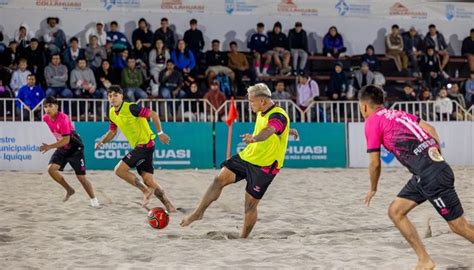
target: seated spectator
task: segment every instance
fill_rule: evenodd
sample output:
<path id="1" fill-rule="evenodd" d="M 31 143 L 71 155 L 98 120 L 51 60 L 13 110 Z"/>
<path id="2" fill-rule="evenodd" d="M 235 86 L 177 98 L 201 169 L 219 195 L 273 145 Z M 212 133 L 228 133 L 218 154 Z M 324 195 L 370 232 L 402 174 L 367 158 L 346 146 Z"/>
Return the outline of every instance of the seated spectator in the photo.
<path id="1" fill-rule="evenodd" d="M 85 58 L 79 58 L 77 61 L 77 66 L 71 73 L 71 77 L 70 82 L 71 88 L 74 92 L 75 96 L 81 98 L 88 98 L 101 99 L 106 98 L 107 95 L 105 91 L 100 91 L 97 89 L 97 85 L 93 71 L 87 66 L 87 62 Z"/>
<path id="2" fill-rule="evenodd" d="M 404 51 L 404 46 L 403 39 L 399 31 L 399 26 L 395 24 L 392 28 L 391 34 L 387 36 L 385 40 L 386 50 L 386 56 L 393 59 L 399 72 L 407 70 L 408 66 L 408 58 Z"/>
<path id="3" fill-rule="evenodd" d="M 328 85 L 328 89 L 327 93 L 330 100 L 345 100 L 346 98 L 346 93 L 348 90 L 348 80 L 344 72 L 343 71 L 343 66 L 341 62 L 336 62 L 334 69 L 330 77 L 330 81 Z"/>
<path id="4" fill-rule="evenodd" d="M 131 48 L 129 42 L 124 34 L 125 33 L 120 32 L 119 29 L 118 23 L 116 21 L 112 21 L 110 24 L 110 31 L 107 32 L 107 42 L 112 42 L 112 50 L 114 51 L 118 51 L 127 49 L 127 50 Z"/>
<path id="5" fill-rule="evenodd" d="M 79 42 L 77 38 L 76 37 L 72 37 L 69 42 L 70 44 L 68 48 L 64 51 L 63 56 L 63 63 L 67 66 L 69 71 L 71 71 L 76 67 L 77 59 L 84 58 L 85 58 L 85 51 L 83 48 L 79 48 Z"/>
<path id="6" fill-rule="evenodd" d="M 15 40 L 18 44 L 18 48 L 21 52 L 26 48 L 27 48 L 29 44 L 31 39 L 34 37 L 34 32 L 30 31 L 29 26 L 25 23 L 21 23 L 19 29 L 15 30 L 14 37 Z"/>
<path id="7" fill-rule="evenodd" d="M 432 100 L 432 95 L 429 88 L 427 87 L 423 87 L 419 98 L 420 101 L 428 101 Z"/>
<path id="8" fill-rule="evenodd" d="M 183 73 L 184 76 L 188 76 L 192 74 L 194 69 L 196 65 L 195 58 L 192 52 L 187 48 L 186 44 L 183 39 L 179 39 L 178 42 L 177 48 L 171 53 L 171 59 L 175 65 L 176 68 Z"/>
<path id="9" fill-rule="evenodd" d="M 92 35 L 90 38 L 88 47 L 85 50 L 85 57 L 88 63 L 90 68 L 94 70 L 98 70 L 101 66 L 103 59 L 107 59 L 107 55 L 106 51 L 104 47 L 99 45 L 97 36 Z"/>
<path id="10" fill-rule="evenodd" d="M 417 32 L 416 28 L 412 26 L 408 32 L 403 33 L 404 49 L 405 54 L 406 54 L 410 61 L 412 69 L 412 75 L 418 77 L 419 68 L 418 63 L 419 59 L 423 53 L 423 41 L 420 36 Z"/>
<path id="11" fill-rule="evenodd" d="M 48 88 L 46 92 L 46 97 L 52 96 L 55 97 L 68 98 L 72 98 L 73 94 L 71 90 L 67 88 L 66 82 L 68 81 L 68 70 L 66 66 L 61 63 L 61 59 L 59 54 L 53 54 L 51 57 L 51 61 L 49 65 L 45 69 L 44 73 Z"/>
<path id="12" fill-rule="evenodd" d="M 337 28 L 335 26 L 331 26 L 326 34 L 323 39 L 323 54 L 329 56 L 336 58 L 344 57 L 347 50 L 347 49 L 348 48 L 344 47 L 343 38 L 338 32 Z"/>
<path id="13" fill-rule="evenodd" d="M 198 23 L 196 19 L 191 19 L 190 22 L 190 29 L 189 29 L 184 33 L 184 37 L 183 38 L 188 47 L 193 53 L 196 59 L 201 59 L 203 54 L 202 50 L 204 49 L 205 43 L 201 30 L 197 29 Z"/>
<path id="14" fill-rule="evenodd" d="M 148 61 L 148 54 L 147 50 L 143 47 L 141 39 L 137 39 L 133 50 L 132 52 L 132 56 L 136 59 L 136 62 L 137 68 L 141 70 L 144 80 L 148 80 L 148 67 L 147 69 Z"/>
<path id="15" fill-rule="evenodd" d="M 3 84 L 3 80 L 4 79 L 0 78 L 0 98 L 13 98 L 15 95 L 13 91 L 6 85 Z M 0 107 L 0 113 L 4 112 L 3 111 L 3 107 Z M 0 106 L 3 106 L 3 104 L 4 103 L 0 102 Z"/>
<path id="16" fill-rule="evenodd" d="M 272 99 L 275 100 L 291 100 L 292 98 L 291 94 L 285 89 L 285 82 L 283 81 L 277 81 L 277 82 L 275 86 L 275 90 L 272 94 Z"/>
<path id="17" fill-rule="evenodd" d="M 27 69 L 27 60 L 23 58 L 20 58 L 19 63 L 19 68 L 13 72 L 10 82 L 10 89 L 14 91 L 14 93 L 17 93 L 19 89 L 23 86 L 27 84 L 27 80 L 28 76 L 32 73 Z"/>
<path id="18" fill-rule="evenodd" d="M 363 56 L 362 54 L 362 62 L 367 62 L 369 66 L 369 70 L 373 72 L 379 71 L 380 63 L 375 53 L 374 47 L 372 45 L 368 45 L 366 48 L 366 52 Z"/>
<path id="19" fill-rule="evenodd" d="M 466 102 L 466 101 L 463 95 L 460 91 L 459 85 L 457 83 L 453 83 L 449 89 L 448 96 L 451 99 L 459 104 L 463 109 L 467 109 Z M 448 86 L 450 86 L 449 83 Z"/>
<path id="20" fill-rule="evenodd" d="M 182 98 L 186 97 L 186 92 L 182 89 L 183 85 L 183 77 L 179 71 L 175 70 L 175 66 L 172 60 L 167 60 L 166 65 L 166 69 L 162 70 L 159 75 L 160 87 L 160 97 L 167 99 L 178 98 Z"/>
<path id="21" fill-rule="evenodd" d="M 199 99 L 203 99 L 203 95 L 201 89 L 199 89 L 198 85 L 196 82 L 192 82 L 189 87 L 185 89 L 187 98 L 196 100 L 196 101 L 186 102 L 184 104 L 185 109 L 184 107 L 185 112 L 183 116 L 184 118 L 188 118 L 191 121 L 195 121 L 201 119 L 205 119 L 204 111 L 203 108 L 202 103 L 197 101 Z"/>
<path id="22" fill-rule="evenodd" d="M 281 75 L 291 75 L 291 69 L 289 66 L 291 55 L 289 51 L 289 44 L 287 36 L 282 32 L 282 26 L 280 22 L 276 22 L 274 25 L 273 31 L 268 33 L 269 44 L 268 47 L 268 52 L 267 52 L 274 62 Z"/>
<path id="23" fill-rule="evenodd" d="M 204 96 L 204 99 L 208 100 L 214 109 L 217 109 L 227 101 L 226 96 L 219 90 L 220 88 L 218 80 L 214 80 L 211 84 L 209 89 Z M 222 119 L 224 116 L 225 112 L 221 110 L 221 112 L 219 115 Z M 210 107 L 209 109 L 208 107 L 207 111 L 211 111 Z"/>
<path id="24" fill-rule="evenodd" d="M 152 76 L 153 82 L 155 85 L 159 86 L 159 76 L 160 72 L 166 68 L 166 62 L 170 59 L 170 55 L 168 49 L 165 48 L 162 40 L 160 39 L 159 39 L 155 41 L 155 45 L 149 54 L 149 63 L 150 71 L 149 71 Z M 154 95 L 152 96 L 157 96 L 158 94 Z"/>
<path id="25" fill-rule="evenodd" d="M 237 44 L 234 40 L 230 44 L 230 50 L 228 54 L 228 65 L 230 69 L 234 72 L 235 76 L 235 80 L 237 87 L 236 96 L 245 96 L 247 92 L 246 91 L 245 86 L 242 80 L 243 76 L 248 76 L 250 79 L 250 85 L 255 84 L 256 76 L 255 71 L 251 67 L 249 63 L 245 54 L 239 52 Z"/>
<path id="26" fill-rule="evenodd" d="M 442 60 L 440 67 L 442 74 L 445 78 L 449 78 L 449 75 L 445 72 L 444 71 L 445 66 L 448 64 L 449 60 L 449 54 L 447 50 L 447 44 L 443 35 L 437 31 L 436 27 L 434 24 L 430 24 L 432 25 L 429 25 L 429 31 L 425 37 L 424 41 L 425 47 L 433 47 L 435 51 L 435 53 L 441 56 Z"/>
<path id="27" fill-rule="evenodd" d="M 474 105 L 474 71 L 471 71 L 470 76 L 470 77 L 465 83 L 465 87 L 464 85 L 465 91 L 465 99 L 470 106 Z"/>
<path id="28" fill-rule="evenodd" d="M 4 38 L 3 33 L 0 29 L 0 57 L 6 49 L 6 47 L 4 43 L 3 45 Z"/>
<path id="29" fill-rule="evenodd" d="M 470 35 L 463 40 L 462 45 L 461 54 L 466 57 L 468 58 L 469 68 L 472 73 L 474 70 L 474 28 L 471 28 L 470 33 Z"/>
<path id="30" fill-rule="evenodd" d="M 107 34 L 105 30 L 104 29 L 104 24 L 102 21 L 98 21 L 95 26 L 92 27 L 87 30 L 85 34 L 85 39 L 88 45 L 89 43 L 90 45 L 90 37 L 92 36 L 96 36 L 98 40 L 98 45 L 101 46 L 105 46 L 107 42 Z"/>
<path id="31" fill-rule="evenodd" d="M 140 40 L 142 46 L 147 53 L 151 48 L 154 40 L 153 34 L 149 28 L 148 29 L 148 24 L 146 20 L 142 17 L 138 22 L 138 28 L 133 31 L 132 36 L 132 42 L 135 46 L 137 40 Z"/>
<path id="32" fill-rule="evenodd" d="M 161 21 L 161 27 L 156 30 L 154 34 L 154 40 L 156 43 L 156 40 L 161 39 L 163 42 L 166 48 L 171 51 L 175 48 L 175 40 L 174 33 L 169 27 L 169 23 L 167 18 L 162 18 Z"/>
<path id="33" fill-rule="evenodd" d="M 228 67 L 228 54 L 224 52 L 220 51 L 220 40 L 212 40 L 212 49 L 206 52 L 206 63 L 208 67 L 205 73 L 209 83 L 214 79 L 215 79 L 218 74 L 224 74 L 229 77 L 231 81 L 235 81 L 235 75 L 233 71 Z"/>
<path id="34" fill-rule="evenodd" d="M 129 58 L 129 54 L 128 50 L 124 50 L 116 54 L 113 60 L 113 66 L 117 71 L 121 73 L 123 69 L 127 66 L 127 59 Z"/>
<path id="35" fill-rule="evenodd" d="M 134 102 L 140 99 L 146 99 L 148 96 L 145 91 L 141 88 L 143 81 L 142 73 L 136 66 L 136 59 L 130 57 L 127 61 L 127 67 L 123 69 L 121 77 L 122 82 L 120 83 L 125 90 L 125 95 L 129 102 Z"/>
<path id="36" fill-rule="evenodd" d="M 43 82 L 44 76 L 44 70 L 46 63 L 45 55 L 43 50 L 39 47 L 39 43 L 36 38 L 32 38 L 29 45 L 26 49 L 22 51 L 21 57 L 27 59 L 28 64 L 28 68 L 32 73 L 36 75 L 38 82 Z"/>
<path id="37" fill-rule="evenodd" d="M 296 100 L 299 107 L 304 110 L 305 109 L 316 99 L 320 96 L 319 86 L 315 80 L 312 80 L 310 75 L 308 74 L 304 74 L 306 75 L 302 75 L 298 76 L 297 93 L 297 98 Z"/>
<path id="38" fill-rule="evenodd" d="M 306 31 L 302 29 L 302 22 L 295 22 L 295 28 L 290 30 L 288 35 L 290 52 L 291 52 L 293 75 L 295 76 L 298 74 L 303 74 L 306 66 L 308 55 L 308 43 Z"/>
<path id="39" fill-rule="evenodd" d="M 97 86 L 100 92 L 106 92 L 108 88 L 112 85 L 116 85 L 120 84 L 120 74 L 115 69 L 111 67 L 110 62 L 106 59 L 104 59 L 101 64 L 101 66 L 96 73 L 96 78 Z"/>
<path id="40" fill-rule="evenodd" d="M 411 101 L 417 101 L 417 97 L 412 85 L 409 83 L 405 84 L 405 85 L 403 89 L 404 93 L 403 94 L 400 98 L 400 101 L 408 102 Z"/>
<path id="41" fill-rule="evenodd" d="M 254 59 L 254 65 L 256 72 L 257 76 L 268 76 L 267 72 L 270 64 L 271 59 L 267 53 L 268 49 L 268 38 L 264 31 L 264 24 L 260 22 L 257 24 L 256 33 L 251 36 L 248 42 L 247 46 L 250 51 L 253 55 Z M 261 70 L 261 62 L 264 61 L 263 70 Z"/>
<path id="42" fill-rule="evenodd" d="M 30 111 L 34 109 L 42 100 L 45 96 L 45 94 L 41 88 L 37 83 L 36 85 L 36 80 L 35 75 L 29 73 L 27 80 L 27 84 L 23 85 L 19 90 L 16 96 L 17 99 L 16 104 L 18 110 L 17 113 L 20 113 L 21 110 L 26 110 L 25 114 L 28 115 Z"/>
<path id="43" fill-rule="evenodd" d="M 66 36 L 63 30 L 59 28 L 58 23 L 59 25 L 59 18 L 55 17 L 48 17 L 46 21 L 47 21 L 47 27 L 43 31 L 42 40 L 45 44 L 50 54 L 51 55 L 62 52 L 67 46 L 66 41 Z"/>
<path id="44" fill-rule="evenodd" d="M 369 70 L 369 64 L 366 62 L 362 62 L 360 70 L 355 71 L 354 74 L 353 87 L 355 91 L 353 96 L 356 97 L 358 96 L 358 92 L 362 87 L 376 83 L 375 82 L 375 76 L 373 72 Z"/>
<path id="45" fill-rule="evenodd" d="M 15 70 L 17 67 L 17 62 L 20 57 L 20 53 L 18 50 L 18 43 L 14 40 L 12 40 L 6 49 L 0 57 L 0 65 L 2 65 L 11 69 Z"/>
<path id="46" fill-rule="evenodd" d="M 447 88 L 443 86 L 439 91 L 438 95 L 435 101 L 435 111 L 438 117 L 438 120 L 444 121 L 452 119 L 454 119 L 453 115 L 453 104 L 452 100 L 448 97 L 448 93 L 446 89 Z"/>
<path id="47" fill-rule="evenodd" d="M 440 63 L 439 56 L 435 52 L 433 46 L 426 47 L 426 54 L 422 58 L 420 63 L 420 67 L 425 86 L 429 87 L 433 95 L 437 95 L 439 88 L 444 82 L 443 78 L 441 78 L 440 73 Z"/>

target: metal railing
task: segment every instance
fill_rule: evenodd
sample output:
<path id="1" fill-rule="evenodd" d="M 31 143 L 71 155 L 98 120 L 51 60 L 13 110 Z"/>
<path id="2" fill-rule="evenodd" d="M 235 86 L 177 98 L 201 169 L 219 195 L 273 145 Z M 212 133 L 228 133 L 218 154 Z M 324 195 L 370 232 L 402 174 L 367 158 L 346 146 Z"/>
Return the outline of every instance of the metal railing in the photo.
<path id="1" fill-rule="evenodd" d="M 215 119 L 215 107 L 206 99 L 142 99 L 137 102 L 145 107 L 149 108 L 158 113 L 162 121 L 167 122 L 213 122 Z"/>
<path id="2" fill-rule="evenodd" d="M 359 105 L 358 101 L 314 101 L 304 110 L 305 117 L 304 121 L 309 122 L 336 123 L 359 122 L 363 122 L 364 120 L 359 110 Z"/>
<path id="3" fill-rule="evenodd" d="M 391 107 L 393 109 L 405 111 L 409 113 L 417 116 L 426 121 L 472 121 L 472 107 L 468 110 L 464 109 L 457 101 L 452 101 L 453 109 L 452 113 L 441 112 L 439 107 L 435 101 L 425 101 L 421 102 L 398 102 L 394 103 Z"/>

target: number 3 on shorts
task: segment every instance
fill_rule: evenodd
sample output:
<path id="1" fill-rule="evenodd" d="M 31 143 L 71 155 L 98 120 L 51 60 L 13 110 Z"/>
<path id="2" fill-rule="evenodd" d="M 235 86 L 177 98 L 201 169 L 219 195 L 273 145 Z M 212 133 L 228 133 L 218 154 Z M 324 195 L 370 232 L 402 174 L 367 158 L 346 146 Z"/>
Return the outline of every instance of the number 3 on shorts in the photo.
<path id="1" fill-rule="evenodd" d="M 80 161 L 81 167 L 84 167 L 85 166 L 84 161 L 84 159 L 81 159 Z"/>

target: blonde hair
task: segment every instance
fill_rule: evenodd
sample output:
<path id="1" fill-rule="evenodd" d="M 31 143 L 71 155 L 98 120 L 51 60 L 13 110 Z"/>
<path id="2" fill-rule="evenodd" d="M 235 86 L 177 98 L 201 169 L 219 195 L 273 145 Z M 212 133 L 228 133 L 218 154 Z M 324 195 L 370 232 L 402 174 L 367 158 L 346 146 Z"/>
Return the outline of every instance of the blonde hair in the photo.
<path id="1" fill-rule="evenodd" d="M 248 95 L 253 94 L 251 95 L 257 96 L 271 98 L 271 92 L 267 85 L 263 83 L 259 83 L 249 87 L 247 90 Z"/>

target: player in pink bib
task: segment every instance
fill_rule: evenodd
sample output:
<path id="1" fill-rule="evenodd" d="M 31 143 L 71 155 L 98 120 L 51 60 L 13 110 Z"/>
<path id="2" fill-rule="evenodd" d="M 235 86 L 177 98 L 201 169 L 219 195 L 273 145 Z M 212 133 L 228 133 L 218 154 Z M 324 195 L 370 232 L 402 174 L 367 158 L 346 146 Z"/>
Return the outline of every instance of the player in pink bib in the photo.
<path id="1" fill-rule="evenodd" d="M 452 231 L 474 243 L 474 225 L 468 223 L 463 214 L 463 209 L 454 187 L 454 175 L 452 170 L 446 162 L 440 152 L 439 137 L 434 127 L 415 116 L 402 111 L 388 109 L 384 108 L 384 91 L 376 86 L 370 85 L 361 89 L 359 93 L 359 102 L 360 110 L 365 120 L 365 132 L 367 143 L 367 151 L 370 156 L 369 170 L 370 174 L 370 189 L 365 198 L 365 203 L 368 207 L 377 190 L 377 186 L 381 172 L 380 149 L 382 145 L 396 157 L 413 175 L 389 207 L 388 214 L 392 221 L 415 251 L 418 257 L 418 264 L 416 269 L 433 269 L 435 265 L 425 248 L 413 225 L 408 219 L 407 214 L 418 205 L 428 200 L 447 222 Z"/>
<path id="2" fill-rule="evenodd" d="M 52 97 L 47 97 L 43 103 L 45 112 L 43 119 L 55 137 L 57 142 L 53 144 L 49 144 L 43 143 L 40 147 L 40 151 L 45 153 L 51 149 L 57 148 L 50 160 L 48 168 L 48 172 L 53 179 L 66 189 L 67 193 L 63 201 L 66 201 L 76 192 L 65 180 L 59 171 L 63 170 L 68 162 L 75 172 L 76 176 L 89 196 L 90 200 L 91 206 L 96 207 L 101 206 L 95 196 L 91 183 L 85 178 L 86 172 L 84 157 L 84 146 L 79 135 L 75 131 L 72 123 L 67 114 L 58 111 L 58 105 L 56 100 Z"/>

